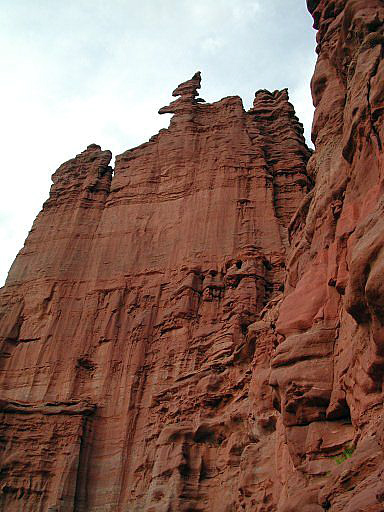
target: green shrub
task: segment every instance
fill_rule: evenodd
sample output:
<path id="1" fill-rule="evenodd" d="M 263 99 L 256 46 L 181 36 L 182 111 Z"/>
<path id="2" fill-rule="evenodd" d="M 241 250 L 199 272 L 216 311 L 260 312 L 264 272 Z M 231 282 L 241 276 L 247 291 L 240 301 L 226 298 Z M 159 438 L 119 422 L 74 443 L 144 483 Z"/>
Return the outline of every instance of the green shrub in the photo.
<path id="1" fill-rule="evenodd" d="M 346 460 L 352 457 L 353 452 L 354 454 L 355 448 L 351 445 L 347 447 L 343 450 L 343 451 L 339 456 L 333 457 L 333 459 L 337 465 L 341 464 Z"/>

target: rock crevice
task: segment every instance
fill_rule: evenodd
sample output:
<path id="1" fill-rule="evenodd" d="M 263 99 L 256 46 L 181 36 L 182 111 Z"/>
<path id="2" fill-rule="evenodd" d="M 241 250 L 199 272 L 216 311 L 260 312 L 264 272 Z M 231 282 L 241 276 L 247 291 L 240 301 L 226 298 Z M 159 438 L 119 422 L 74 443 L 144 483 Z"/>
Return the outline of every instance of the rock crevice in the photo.
<path id="1" fill-rule="evenodd" d="M 286 91 L 256 91 L 253 107 L 245 112 L 240 97 L 232 96 L 210 104 L 198 98 L 201 81 L 200 72 L 173 90 L 174 100 L 158 112 L 173 114 L 170 125 L 145 143 L 118 156 L 112 177 L 111 154 L 94 144 L 55 171 L 51 191 L 0 292 L 0 511 L 33 510 L 37 512 L 166 511 L 350 512 L 383 511 L 384 437 L 382 408 L 384 364 L 383 215 L 383 101 L 384 66 L 382 56 L 384 8 L 381 0 L 312 0 L 307 2 L 317 30 L 318 59 L 312 82 L 315 113 L 312 135 L 316 150 L 306 148 L 302 129 Z"/>

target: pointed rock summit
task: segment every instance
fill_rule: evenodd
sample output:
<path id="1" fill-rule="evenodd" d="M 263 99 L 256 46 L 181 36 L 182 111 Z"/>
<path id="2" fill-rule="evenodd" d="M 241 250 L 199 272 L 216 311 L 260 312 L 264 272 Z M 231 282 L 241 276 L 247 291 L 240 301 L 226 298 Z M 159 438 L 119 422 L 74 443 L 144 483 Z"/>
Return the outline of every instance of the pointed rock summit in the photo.
<path id="1" fill-rule="evenodd" d="M 159 109 L 159 114 L 170 113 L 174 114 L 174 113 L 182 111 L 189 110 L 191 106 L 197 103 L 206 102 L 201 98 L 196 98 L 199 94 L 196 90 L 201 88 L 201 75 L 200 71 L 197 71 L 190 80 L 188 80 L 178 85 L 176 89 L 173 91 L 172 96 L 176 97 L 180 97 L 173 101 L 167 106 L 165 106 Z"/>
<path id="2" fill-rule="evenodd" d="M 174 89 L 172 103 L 159 111 L 174 114 L 168 126 L 150 140 L 117 156 L 114 169 L 110 168 L 111 153 L 93 144 L 55 171 L 51 191 L 0 293 L 0 512 L 198 511 L 203 512 L 384 512 L 384 151 L 384 64 L 382 48 L 384 37 L 384 0 L 306 0 L 317 28 L 318 60 L 312 82 L 315 115 L 311 134 L 316 150 L 307 149 L 302 128 L 286 91 L 257 90 L 252 108 L 246 111 L 239 96 L 228 96 L 212 103 L 199 104 L 200 72 Z"/>

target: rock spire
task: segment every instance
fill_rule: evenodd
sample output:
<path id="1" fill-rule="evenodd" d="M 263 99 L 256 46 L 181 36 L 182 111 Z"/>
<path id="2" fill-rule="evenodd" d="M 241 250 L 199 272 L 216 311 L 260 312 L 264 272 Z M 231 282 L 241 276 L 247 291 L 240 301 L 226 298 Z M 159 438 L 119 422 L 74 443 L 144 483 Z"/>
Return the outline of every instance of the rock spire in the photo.
<path id="1" fill-rule="evenodd" d="M 190 80 L 188 80 L 178 85 L 176 89 L 172 92 L 172 96 L 177 97 L 179 96 L 179 98 L 173 101 L 167 106 L 162 107 L 159 111 L 159 114 L 169 113 L 173 113 L 181 112 L 186 110 L 190 110 L 191 106 L 200 103 L 204 103 L 204 100 L 201 98 L 195 98 L 200 95 L 197 90 L 201 88 L 201 75 L 200 71 L 197 71 Z"/>

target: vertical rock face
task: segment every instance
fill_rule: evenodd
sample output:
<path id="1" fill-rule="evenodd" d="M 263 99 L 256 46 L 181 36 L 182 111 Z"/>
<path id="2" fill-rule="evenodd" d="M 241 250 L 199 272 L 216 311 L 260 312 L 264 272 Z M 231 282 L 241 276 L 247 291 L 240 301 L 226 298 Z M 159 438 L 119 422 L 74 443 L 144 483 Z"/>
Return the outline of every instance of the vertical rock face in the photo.
<path id="1" fill-rule="evenodd" d="M 313 126 L 314 154 L 307 148 L 286 91 L 257 91 L 252 109 L 245 113 L 240 97 L 228 97 L 210 105 L 197 97 L 201 82 L 200 72 L 174 89 L 175 100 L 158 112 L 173 114 L 169 129 L 161 131 L 148 142 L 117 157 L 113 178 L 109 153 L 93 145 L 55 172 L 50 197 L 39 214 L 0 294 L 1 391 L 0 511 L 113 512 L 225 511 L 292 512 L 384 510 L 382 381 L 384 372 L 383 207 L 383 82 L 384 5 L 381 0 L 308 0 L 318 33 L 318 60 L 311 86 L 316 110 Z"/>
<path id="2" fill-rule="evenodd" d="M 308 164 L 308 173 L 317 183 L 289 225 L 291 244 L 288 260 L 285 294 L 276 324 L 276 332 L 281 338 L 271 362 L 271 384 L 274 390 L 274 402 L 281 412 L 279 427 L 284 433 L 292 469 L 285 472 L 285 502 L 281 510 L 324 510 L 356 512 L 361 510 L 384 511 L 383 420 L 384 327 L 383 190 L 384 167 L 383 150 L 384 64 L 383 59 L 384 27 L 384 4 L 378 0 L 321 1 L 307 1 L 317 29 L 318 59 L 312 82 L 312 93 L 316 109 L 312 132 L 316 149 Z"/>
<path id="3" fill-rule="evenodd" d="M 272 455 L 259 439 L 259 431 L 273 432 L 276 419 L 270 400 L 268 377 L 270 337 L 257 347 L 248 331 L 263 332 L 264 324 L 256 323 L 269 300 L 276 301 L 283 287 L 289 220 L 309 189 L 306 164 L 310 155 L 286 90 L 256 93 L 253 109 L 245 113 L 240 97 L 229 97 L 211 105 L 196 99 L 201 77 L 197 72 L 191 80 L 179 85 L 173 94 L 179 98 L 159 111 L 173 113 L 171 125 L 148 142 L 117 157 L 113 179 L 108 165 L 111 155 L 94 144 L 54 173 L 52 191 L 9 275 L 1 295 L 2 463 L 2 510 L 66 511 L 217 510 L 255 507 L 259 497 L 270 502 L 274 486 L 268 467 Z M 254 467 L 255 457 L 265 464 L 260 470 Z M 253 375 L 254 360 L 258 361 L 257 372 Z"/>

